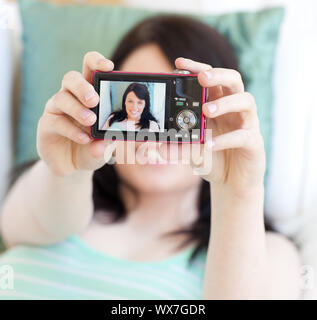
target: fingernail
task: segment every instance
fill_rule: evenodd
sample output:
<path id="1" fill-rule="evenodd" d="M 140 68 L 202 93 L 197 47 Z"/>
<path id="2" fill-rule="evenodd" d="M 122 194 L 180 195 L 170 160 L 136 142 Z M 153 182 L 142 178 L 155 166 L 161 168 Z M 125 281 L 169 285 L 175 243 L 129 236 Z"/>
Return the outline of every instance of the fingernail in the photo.
<path id="1" fill-rule="evenodd" d="M 79 139 L 84 142 L 88 142 L 90 139 L 88 135 L 84 133 L 79 133 L 78 136 Z"/>
<path id="2" fill-rule="evenodd" d="M 85 98 L 86 101 L 90 100 L 92 98 L 96 95 L 95 91 L 88 91 L 90 92 L 86 93 Z"/>
<path id="3" fill-rule="evenodd" d="M 98 64 L 107 64 L 107 67 L 109 67 L 111 63 L 113 66 L 113 62 L 104 58 L 105 59 L 101 58 L 103 59 L 98 60 Z"/>
<path id="4" fill-rule="evenodd" d="M 213 104 L 208 104 L 208 110 L 210 113 L 214 113 L 217 109 L 217 105 Z"/>
<path id="5" fill-rule="evenodd" d="M 207 144 L 209 148 L 213 148 L 215 144 L 213 140 L 209 140 L 208 142 L 207 140 Z"/>
<path id="6" fill-rule="evenodd" d="M 82 120 L 83 118 L 84 120 L 88 118 L 93 116 L 95 114 L 89 110 L 83 110 L 81 113 Z"/>
<path id="7" fill-rule="evenodd" d="M 206 79 L 211 79 L 212 75 L 211 75 L 210 71 L 206 71 L 202 73 L 208 78 Z"/>

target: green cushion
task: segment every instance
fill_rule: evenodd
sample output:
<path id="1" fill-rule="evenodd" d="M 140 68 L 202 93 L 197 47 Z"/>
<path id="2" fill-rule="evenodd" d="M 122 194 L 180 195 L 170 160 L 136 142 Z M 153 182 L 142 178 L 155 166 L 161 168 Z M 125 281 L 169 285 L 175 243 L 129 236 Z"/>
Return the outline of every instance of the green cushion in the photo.
<path id="1" fill-rule="evenodd" d="M 46 101 L 56 92 L 60 89 L 62 77 L 68 70 L 76 70 L 81 71 L 83 56 L 87 51 L 96 50 L 109 57 L 122 36 L 134 25 L 145 18 L 156 14 L 159 12 L 116 6 L 98 6 L 86 5 L 82 6 L 64 5 L 56 5 L 36 0 L 21 0 L 19 4 L 23 27 L 22 88 L 22 95 L 18 128 L 18 136 L 15 163 L 19 164 L 37 157 L 36 148 L 36 135 L 37 123 L 43 111 Z M 264 137 L 267 157 L 270 151 L 270 137 L 272 129 L 271 113 L 272 109 L 272 71 L 280 24 L 285 10 L 281 8 L 273 8 L 256 12 L 243 12 L 220 15 L 191 15 L 216 28 L 229 39 L 237 54 L 241 70 L 246 81 L 246 88 L 255 96 L 258 107 L 262 133 Z"/>

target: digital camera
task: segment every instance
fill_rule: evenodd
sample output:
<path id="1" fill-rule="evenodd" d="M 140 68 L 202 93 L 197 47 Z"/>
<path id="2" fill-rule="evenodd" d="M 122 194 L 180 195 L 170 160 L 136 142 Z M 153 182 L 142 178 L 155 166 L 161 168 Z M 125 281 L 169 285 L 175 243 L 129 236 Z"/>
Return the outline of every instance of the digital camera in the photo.
<path id="1" fill-rule="evenodd" d="M 147 141 L 203 143 L 205 134 L 205 120 L 202 110 L 202 105 L 206 100 L 206 88 L 201 87 L 198 82 L 197 75 L 184 70 L 175 70 L 175 73 L 138 73 L 114 71 L 110 72 L 94 72 L 92 76 L 92 83 L 100 98 L 98 105 L 93 110 L 97 116 L 97 120 L 90 130 L 90 134 L 93 139 Z"/>

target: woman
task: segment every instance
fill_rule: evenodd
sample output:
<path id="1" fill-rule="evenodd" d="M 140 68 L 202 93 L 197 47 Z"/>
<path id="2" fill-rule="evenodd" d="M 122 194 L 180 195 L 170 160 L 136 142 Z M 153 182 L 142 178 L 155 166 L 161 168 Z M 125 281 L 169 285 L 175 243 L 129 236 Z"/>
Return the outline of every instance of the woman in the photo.
<path id="1" fill-rule="evenodd" d="M 102 129 L 103 131 L 108 129 L 125 131 L 129 130 L 150 129 L 150 131 L 159 131 L 159 127 L 157 121 L 150 111 L 150 96 L 149 92 L 147 88 L 144 84 L 136 83 L 131 83 L 124 92 L 122 100 L 122 110 L 111 113 Z"/>
<path id="2" fill-rule="evenodd" d="M 6 200 L 1 219 L 2 235 L 9 249 L 1 258 L 1 264 L 10 264 L 15 269 L 15 292 L 0 292 L 5 297 L 87 298 L 166 299 L 230 299 L 295 298 L 299 297 L 299 265 L 298 252 L 290 241 L 272 232 L 265 232 L 263 213 L 265 155 L 254 98 L 246 92 L 232 51 L 224 38 L 208 26 L 191 19 L 177 16 L 160 16 L 144 21 L 128 33 L 122 40 L 110 61 L 97 52 L 91 52 L 85 55 L 82 74 L 72 71 L 65 75 L 61 90 L 48 101 L 38 125 L 37 149 L 41 159 L 22 175 L 12 188 Z M 212 154 L 212 171 L 202 178 L 193 174 L 192 168 L 185 164 L 107 165 L 103 155 L 107 144 L 103 141 L 91 141 L 88 134 L 89 127 L 97 120 L 91 109 L 100 100 L 89 81 L 93 70 L 112 71 L 115 65 L 120 71 L 157 72 L 171 72 L 175 67 L 197 73 L 200 85 L 209 89 L 208 101 L 202 107 L 207 120 L 207 128 L 213 130 L 213 138 L 206 141 Z M 211 152 L 203 155 L 211 161 Z"/>

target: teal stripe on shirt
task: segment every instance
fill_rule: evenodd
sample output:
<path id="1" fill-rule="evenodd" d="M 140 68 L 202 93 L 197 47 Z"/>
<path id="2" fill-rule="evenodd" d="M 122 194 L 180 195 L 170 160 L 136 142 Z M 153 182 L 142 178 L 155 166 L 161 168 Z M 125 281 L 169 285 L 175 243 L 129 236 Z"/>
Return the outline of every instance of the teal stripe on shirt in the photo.
<path id="1" fill-rule="evenodd" d="M 14 271 L 14 290 L 0 290 L 0 299 L 136 299 L 201 299 L 206 255 L 202 253 L 194 260 L 193 264 L 188 265 L 188 260 L 194 248 L 191 247 L 163 261 L 151 262 L 141 262 L 121 259 L 106 255 L 89 247 L 76 235 L 56 245 L 38 247 L 32 246 L 18 246 L 8 250 L 0 256 L 0 265 L 10 265 Z"/>

